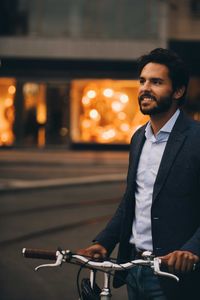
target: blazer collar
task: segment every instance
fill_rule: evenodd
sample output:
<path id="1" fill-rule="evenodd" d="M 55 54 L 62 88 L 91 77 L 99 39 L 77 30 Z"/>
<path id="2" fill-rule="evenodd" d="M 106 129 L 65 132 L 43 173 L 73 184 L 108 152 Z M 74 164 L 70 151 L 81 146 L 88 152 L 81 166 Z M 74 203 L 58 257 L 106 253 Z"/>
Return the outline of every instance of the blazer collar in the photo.
<path id="1" fill-rule="evenodd" d="M 134 139 L 134 147 L 132 147 L 133 145 L 131 144 L 132 150 L 131 148 L 129 162 L 128 179 L 129 187 L 134 193 L 136 175 L 141 152 L 146 138 L 145 137 L 145 129 L 147 124 L 146 124 L 142 127 L 141 127 L 137 133 L 136 132 L 138 138 Z"/>
<path id="2" fill-rule="evenodd" d="M 153 199 L 153 201 L 155 201 L 163 186 L 166 180 L 174 161 L 180 150 L 186 138 L 187 134 L 187 130 L 189 126 L 190 122 L 189 118 L 182 112 L 181 112 L 174 126 L 170 135 L 166 146 L 163 155 L 158 172 L 154 186 Z"/>

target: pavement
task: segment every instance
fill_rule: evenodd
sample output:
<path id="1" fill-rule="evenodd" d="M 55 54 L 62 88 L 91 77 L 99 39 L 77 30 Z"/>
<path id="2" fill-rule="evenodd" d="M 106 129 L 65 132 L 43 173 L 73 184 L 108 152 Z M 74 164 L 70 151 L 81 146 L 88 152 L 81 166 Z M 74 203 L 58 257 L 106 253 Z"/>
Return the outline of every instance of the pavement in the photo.
<path id="1" fill-rule="evenodd" d="M 5 192 L 21 190 L 47 188 L 52 188 L 64 186 L 69 186 L 107 182 L 117 182 L 115 181 L 125 182 L 128 163 L 128 151 L 85 151 L 69 150 L 25 149 L 10 149 L 6 150 L 0 149 L 0 191 Z"/>

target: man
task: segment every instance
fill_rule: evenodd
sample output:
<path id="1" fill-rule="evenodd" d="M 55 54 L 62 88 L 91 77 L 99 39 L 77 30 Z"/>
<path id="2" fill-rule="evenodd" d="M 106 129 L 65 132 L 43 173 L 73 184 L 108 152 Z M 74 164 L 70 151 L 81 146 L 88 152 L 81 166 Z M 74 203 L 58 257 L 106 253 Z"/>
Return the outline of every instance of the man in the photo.
<path id="1" fill-rule="evenodd" d="M 119 242 L 118 262 L 122 263 L 135 258 L 139 258 L 144 250 L 152 251 L 155 256 L 160 256 L 164 266 L 169 272 L 178 273 L 181 282 L 177 283 L 171 279 L 158 278 L 149 267 L 135 267 L 123 274 L 116 274 L 113 286 L 118 287 L 126 281 L 128 289 L 129 300 L 140 299 L 168 300 L 200 299 L 198 284 L 200 280 L 200 271 L 193 268 L 199 260 L 200 251 L 200 125 L 186 117 L 180 108 L 184 101 L 189 79 L 188 73 L 181 59 L 174 53 L 166 49 L 158 48 L 141 57 L 139 61 L 139 78 L 140 84 L 138 98 L 141 112 L 150 116 L 150 121 L 133 135 L 131 142 L 127 186 L 124 196 L 115 214 L 106 227 L 96 238 L 93 245 L 85 249 L 79 250 L 80 253 L 95 257 L 102 257 L 110 254 Z"/>

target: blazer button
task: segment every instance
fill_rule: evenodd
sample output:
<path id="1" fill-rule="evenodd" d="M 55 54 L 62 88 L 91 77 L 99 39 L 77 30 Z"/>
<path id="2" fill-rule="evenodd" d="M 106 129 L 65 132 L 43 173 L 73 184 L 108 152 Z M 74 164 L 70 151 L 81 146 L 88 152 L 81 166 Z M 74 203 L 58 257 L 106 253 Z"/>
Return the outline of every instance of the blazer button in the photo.
<path id="1" fill-rule="evenodd" d="M 163 248 L 160 247 L 156 247 L 156 250 L 161 250 Z"/>
<path id="2" fill-rule="evenodd" d="M 153 220 L 159 220 L 159 217 L 153 217 Z"/>

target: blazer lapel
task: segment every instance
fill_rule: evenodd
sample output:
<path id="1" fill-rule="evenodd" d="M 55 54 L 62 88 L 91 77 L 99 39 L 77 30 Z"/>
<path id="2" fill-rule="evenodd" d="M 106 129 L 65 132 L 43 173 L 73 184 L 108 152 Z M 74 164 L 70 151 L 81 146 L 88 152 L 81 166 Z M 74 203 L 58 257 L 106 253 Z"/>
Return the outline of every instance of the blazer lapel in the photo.
<path id="1" fill-rule="evenodd" d="M 140 156 L 145 140 L 145 130 L 146 124 L 142 129 L 137 138 L 134 142 L 134 145 L 132 145 L 133 149 L 132 154 L 130 158 L 131 159 L 130 164 L 131 168 L 130 166 L 129 174 L 131 175 L 131 184 L 132 188 L 134 187 L 135 179 L 136 177 L 138 164 Z"/>
<path id="2" fill-rule="evenodd" d="M 187 135 L 186 134 L 186 129 L 188 128 L 189 122 L 187 117 L 182 113 L 180 113 L 176 123 L 173 128 L 169 138 L 164 152 L 163 155 L 156 179 L 154 186 L 153 197 L 153 202 L 155 201 L 165 182 L 172 166 L 174 161 L 180 150 L 184 142 Z"/>

